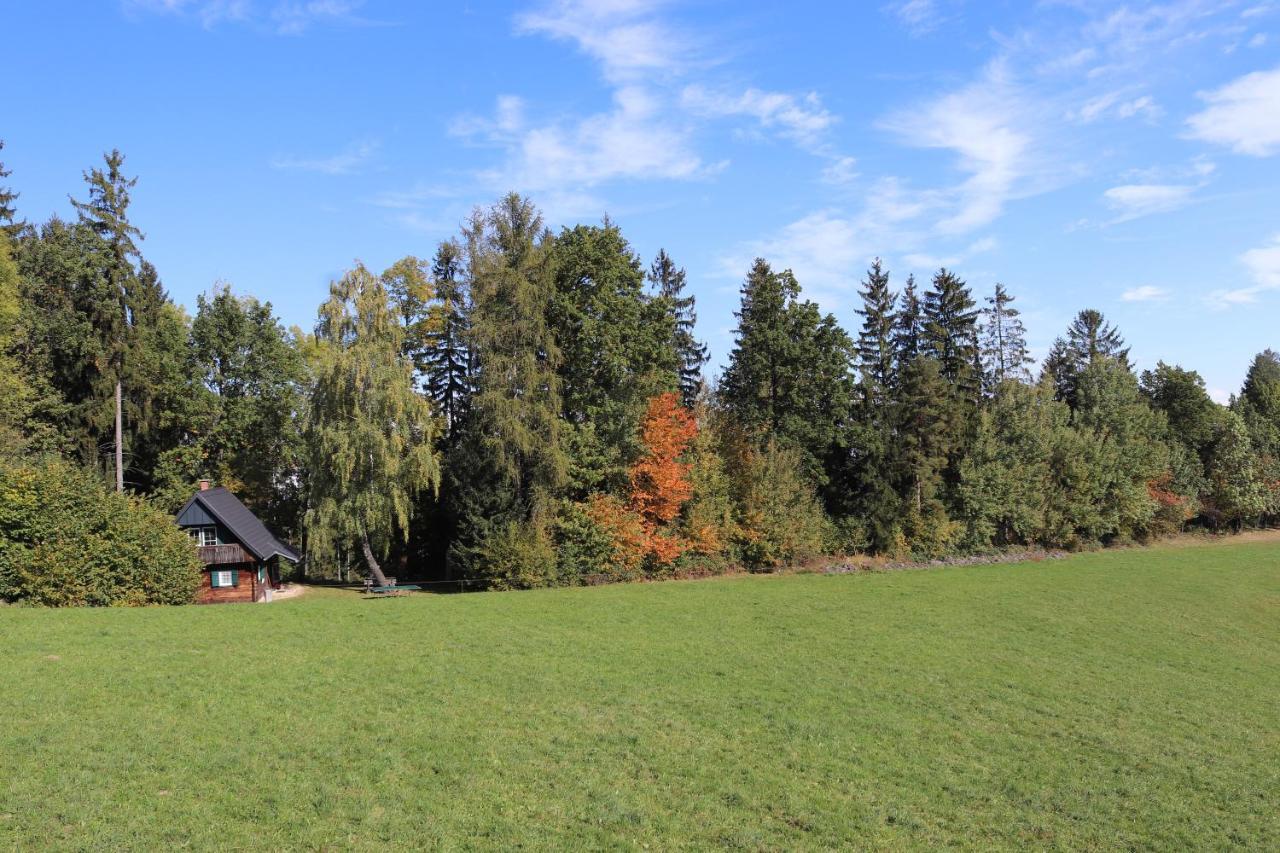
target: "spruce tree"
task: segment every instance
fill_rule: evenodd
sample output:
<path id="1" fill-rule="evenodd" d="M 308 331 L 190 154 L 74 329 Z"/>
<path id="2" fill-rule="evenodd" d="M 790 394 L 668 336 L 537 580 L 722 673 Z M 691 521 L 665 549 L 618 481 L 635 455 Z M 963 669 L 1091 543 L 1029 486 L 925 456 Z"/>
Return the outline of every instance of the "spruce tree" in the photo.
<path id="1" fill-rule="evenodd" d="M 1074 409 L 1077 404 L 1077 386 L 1080 376 L 1089 365 L 1101 360 L 1113 360 L 1125 369 L 1129 369 L 1128 350 L 1118 330 L 1108 323 L 1098 310 L 1086 309 L 1079 312 L 1069 325 L 1066 336 L 1056 339 L 1044 364 L 1044 373 L 1052 378 L 1058 399 L 1066 401 Z"/>
<path id="2" fill-rule="evenodd" d="M 451 240 L 440 243 L 433 261 L 431 274 L 435 289 L 435 302 L 432 308 L 432 321 L 426 349 L 426 388 L 445 419 L 446 437 L 452 442 L 463 418 L 471 389 L 472 355 L 467 343 L 470 310 L 468 292 L 464 278 L 464 262 L 462 249 L 456 241 Z"/>
<path id="3" fill-rule="evenodd" d="M 794 345 L 786 310 L 798 293 L 793 276 L 775 273 L 765 259 L 757 257 L 742 286 L 740 307 L 735 315 L 738 319 L 734 347 L 720 384 L 720 398 L 742 426 L 752 430 L 765 430 L 778 434 L 784 413 L 785 381 L 789 365 L 794 362 Z"/>
<path id="4" fill-rule="evenodd" d="M 666 251 L 661 249 L 652 263 L 648 275 L 649 280 L 655 287 L 659 297 L 668 300 L 669 308 L 674 320 L 675 331 L 671 345 L 678 354 L 681 394 L 685 407 L 693 407 L 703 385 L 702 368 L 709 359 L 707 347 L 694 336 L 696 318 L 694 295 L 683 295 L 686 284 L 686 271 L 682 268 L 677 268 Z"/>
<path id="5" fill-rule="evenodd" d="M 1027 366 L 1034 360 L 1029 356 L 1025 336 L 1025 328 L 1020 318 L 1020 312 L 1011 306 L 1015 299 L 1002 284 L 997 283 L 993 295 L 985 299 L 989 306 L 983 310 L 984 322 L 982 328 L 982 359 L 988 381 L 988 391 L 993 392 L 1007 380 L 1030 382 L 1030 374 Z"/>
<path id="6" fill-rule="evenodd" d="M 0 185 L 0 227 L 10 238 L 16 238 L 23 227 L 23 223 L 16 219 L 17 213 L 15 203 L 19 195 L 11 190 L 8 186 Z M 0 180 L 7 178 L 13 173 L 5 168 L 3 162 L 0 162 Z M 4 141 L 0 139 L 0 152 L 4 147 Z"/>
<path id="7" fill-rule="evenodd" d="M 858 337 L 857 350 L 859 367 L 863 378 L 867 383 L 873 402 L 880 401 L 892 386 L 895 356 L 895 311 L 896 295 L 891 291 L 888 271 L 884 270 L 880 258 L 875 258 L 860 291 L 863 307 L 856 312 L 863 318 L 862 328 Z"/>
<path id="8" fill-rule="evenodd" d="M 104 240 L 110 252 L 106 267 L 106 277 L 111 290 L 118 300 L 116 316 L 105 329 L 111 348 L 109 368 L 114 381 L 115 409 L 114 449 L 116 491 L 124 491 L 124 460 L 122 378 L 124 373 L 134 306 L 130 297 L 137 278 L 133 263 L 140 256 L 134 239 L 143 239 L 143 235 L 128 219 L 130 191 L 137 183 L 137 178 L 125 178 L 122 171 L 124 156 L 114 149 L 104 157 L 107 170 L 96 168 L 84 173 L 84 178 L 89 187 L 89 199 L 84 202 L 71 199 L 82 223 Z"/>
<path id="9" fill-rule="evenodd" d="M 934 276 L 931 289 L 925 294 L 923 309 L 925 345 L 932 356 L 938 361 L 942 377 L 967 399 L 975 399 L 980 386 L 980 376 L 976 375 L 975 367 L 978 363 L 977 309 L 970 291 L 965 282 L 943 267 Z"/>
<path id="10" fill-rule="evenodd" d="M 899 309 L 896 315 L 893 327 L 893 346 L 896 372 L 900 372 L 921 353 L 923 345 L 923 328 L 924 320 L 922 307 L 913 275 L 909 275 L 899 301 Z"/>
<path id="11" fill-rule="evenodd" d="M 428 401 L 415 391 L 413 365 L 403 354 L 404 331 L 381 280 L 360 264 L 330 286 L 330 299 L 321 306 L 316 332 L 320 358 L 307 421 L 310 505 L 307 515 L 308 551 L 319 562 L 331 561 L 350 546 L 359 546 L 369 570 L 381 585 L 388 583 L 380 565 L 396 535 L 406 536 L 419 492 L 438 488 L 440 469 L 434 446 L 435 426 Z"/>

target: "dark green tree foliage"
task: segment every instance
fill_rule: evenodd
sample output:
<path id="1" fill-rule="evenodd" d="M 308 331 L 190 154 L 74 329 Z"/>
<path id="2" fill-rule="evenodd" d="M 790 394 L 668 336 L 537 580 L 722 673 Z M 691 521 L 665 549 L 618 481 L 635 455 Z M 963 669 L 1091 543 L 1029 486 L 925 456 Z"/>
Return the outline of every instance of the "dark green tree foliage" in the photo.
<path id="1" fill-rule="evenodd" d="M 664 250 L 660 250 L 650 268 L 648 276 L 659 297 L 666 300 L 674 322 L 674 331 L 671 346 L 677 354 L 679 365 L 679 381 L 682 398 L 686 407 L 692 407 L 697 399 L 703 385 L 702 369 L 709 357 L 707 347 L 696 338 L 694 331 L 696 322 L 695 297 L 685 293 L 686 275 L 684 268 L 678 268 Z"/>
<path id="2" fill-rule="evenodd" d="M 315 335 L 319 348 L 319 365 L 308 414 L 306 437 L 309 472 L 307 556 L 325 565 L 357 546 L 372 573 L 383 586 L 387 582 L 380 565 L 397 536 L 405 537 L 417 504 L 416 495 L 437 489 L 441 472 L 435 446 L 436 428 L 427 400 L 415 391 L 413 367 L 403 350 L 404 331 L 381 279 L 359 265 L 330 287 L 330 299 L 321 307 Z"/>
<path id="3" fill-rule="evenodd" d="M 923 347 L 923 336 L 924 318 L 922 306 L 918 295 L 914 277 L 909 275 L 899 301 L 899 309 L 896 316 L 893 329 L 893 342 L 896 370 L 901 370 L 919 355 Z"/>
<path id="4" fill-rule="evenodd" d="M 944 268 L 934 275 L 931 289 L 926 293 L 923 306 L 924 328 L 924 343 L 931 356 L 937 360 L 942 376 L 964 400 L 976 400 L 981 387 L 981 382 L 977 327 L 978 311 L 969 289 L 963 280 Z"/>
<path id="5" fill-rule="evenodd" d="M 25 225 L 17 219 L 17 212 L 15 202 L 20 195 L 7 186 L 0 184 L 0 227 L 10 238 L 16 238 Z M 0 161 L 0 180 L 7 178 L 12 174 L 11 170 L 5 169 L 4 164 Z M 0 139 L 0 152 L 4 147 L 4 141 Z"/>
<path id="6" fill-rule="evenodd" d="M 1044 364 L 1044 372 L 1052 377 L 1058 398 L 1067 402 L 1075 409 L 1077 402 L 1077 385 L 1082 374 L 1089 365 L 1101 360 L 1112 360 L 1129 369 L 1128 350 L 1118 330 L 1109 324 L 1100 312 L 1088 308 L 1078 313 L 1069 326 L 1066 336 L 1056 339 Z"/>
<path id="7" fill-rule="evenodd" d="M 444 418 L 447 438 L 451 444 L 466 413 L 471 387 L 473 354 L 468 345 L 470 307 L 468 290 L 464 276 L 464 255 L 458 243 L 452 240 L 441 243 L 433 260 L 431 276 L 436 291 L 426 349 L 426 389 Z"/>
<path id="8" fill-rule="evenodd" d="M 566 444 L 571 458 L 571 483 L 579 499 L 596 490 L 617 491 L 627 486 L 627 467 L 639 450 L 636 433 L 647 400 L 654 394 L 679 387 L 679 354 L 672 346 L 678 328 L 666 298 L 652 299 L 645 293 L 643 268 L 616 226 L 607 220 L 602 226 L 578 226 L 562 231 L 549 246 L 554 287 L 548 328 L 560 351 L 558 370 Z"/>
<path id="9" fill-rule="evenodd" d="M 859 369 L 873 404 L 882 404 L 893 385 L 895 356 L 894 332 L 896 295 L 891 291 L 888 271 L 883 269 L 880 259 L 876 257 L 867 273 L 860 294 L 863 307 L 856 312 L 864 319 L 858 336 L 857 349 Z"/>
<path id="10" fill-rule="evenodd" d="M 1011 306 L 1015 299 L 1002 284 L 997 283 L 993 295 L 985 299 L 988 305 L 983 311 L 981 350 L 982 362 L 987 383 L 987 391 L 992 394 L 1007 380 L 1026 382 L 1031 381 L 1028 367 L 1033 361 L 1028 352 L 1025 335 L 1025 327 L 1020 318 L 1020 312 Z"/>
<path id="11" fill-rule="evenodd" d="M 1185 446 L 1205 462 L 1222 423 L 1224 409 L 1210 399 L 1203 380 L 1197 372 L 1161 362 L 1152 370 L 1143 371 L 1139 386 L 1152 406 L 1165 414 L 1169 429 L 1169 437 Z"/>
<path id="12" fill-rule="evenodd" d="M 301 424 L 305 408 L 306 369 L 296 343 L 274 315 L 271 304 L 236 295 L 225 285 L 207 297 L 201 294 L 190 334 L 192 356 L 203 393 L 201 410 L 194 414 L 200 425 L 173 463 L 182 468 L 178 495 L 188 491 L 197 479 L 207 478 L 232 490 L 271 527 L 285 533 L 298 532 L 301 509 L 300 487 L 303 457 Z"/>
<path id="13" fill-rule="evenodd" d="M 821 486 L 826 484 L 830 470 L 829 460 L 847 430 L 851 407 L 853 343 L 830 315 L 822 315 L 814 303 L 799 300 L 799 285 L 790 271 L 775 273 L 764 260 L 757 258 L 743 286 L 735 346 L 719 387 L 719 398 L 742 428 L 761 437 L 772 436 L 783 446 L 800 449 L 807 470 Z"/>
<path id="14" fill-rule="evenodd" d="M 488 575 L 500 583 L 525 586 L 551 582 L 555 572 L 549 532 L 554 500 L 567 481 L 568 463 L 564 449 L 559 369 L 562 355 L 549 322 L 556 286 L 540 215 L 530 201 L 512 193 L 488 211 L 474 216 L 467 235 L 470 259 L 472 308 L 469 341 L 477 367 L 463 439 L 450 454 L 448 494 L 456 527 L 450 558 L 456 570 L 469 575 Z"/>
<path id="15" fill-rule="evenodd" d="M 1256 356 L 1250 367 L 1239 398 L 1234 407 L 1244 419 L 1253 447 L 1258 456 L 1259 474 L 1265 489 L 1265 504 L 1264 515 L 1273 523 L 1280 518 L 1280 355 L 1269 349 Z"/>
<path id="16" fill-rule="evenodd" d="M 188 536 L 174 525 L 171 517 L 136 497 L 108 492 L 100 478 L 59 458 L 48 456 L 22 460 L 0 459 L 0 550 L 0 601 L 23 601 L 50 606 L 111 606 L 191 603 L 200 581 L 200 563 Z"/>

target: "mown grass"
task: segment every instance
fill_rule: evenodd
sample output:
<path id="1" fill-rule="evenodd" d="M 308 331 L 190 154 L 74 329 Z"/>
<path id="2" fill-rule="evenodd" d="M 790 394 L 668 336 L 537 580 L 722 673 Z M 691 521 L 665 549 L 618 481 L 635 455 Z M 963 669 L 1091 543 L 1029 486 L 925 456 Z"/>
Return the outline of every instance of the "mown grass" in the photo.
<path id="1" fill-rule="evenodd" d="M 653 847 L 811 848 L 815 847 L 1270 848 L 1280 839 L 1280 542 L 1096 553 L 1053 562 L 853 576 L 807 575 L 369 601 L 325 590 L 273 605 L 124 610 L 0 609 L 0 847 L 105 848 Z"/>

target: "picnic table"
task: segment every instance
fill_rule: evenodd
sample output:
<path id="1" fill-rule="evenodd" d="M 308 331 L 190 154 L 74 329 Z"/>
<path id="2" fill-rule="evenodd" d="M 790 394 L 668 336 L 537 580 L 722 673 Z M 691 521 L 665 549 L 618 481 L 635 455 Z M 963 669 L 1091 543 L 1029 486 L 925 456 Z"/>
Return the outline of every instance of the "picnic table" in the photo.
<path id="1" fill-rule="evenodd" d="M 386 585 L 376 585 L 375 578 L 367 578 L 364 580 L 365 594 L 371 596 L 396 596 L 420 590 L 421 586 L 409 584 L 398 585 L 395 578 L 389 577 Z"/>

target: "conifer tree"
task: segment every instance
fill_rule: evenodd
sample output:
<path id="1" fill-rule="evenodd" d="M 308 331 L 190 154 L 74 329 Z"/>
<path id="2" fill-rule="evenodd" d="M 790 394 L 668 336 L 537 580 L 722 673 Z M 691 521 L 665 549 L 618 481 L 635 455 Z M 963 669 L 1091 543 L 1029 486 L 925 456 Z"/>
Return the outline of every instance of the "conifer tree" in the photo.
<path id="1" fill-rule="evenodd" d="M 114 381 L 115 409 L 114 447 L 116 492 L 124 491 L 124 460 L 122 380 L 129 343 L 129 330 L 135 305 L 132 298 L 137 276 L 132 262 L 140 257 L 134 239 L 143 239 L 143 235 L 128 219 L 130 191 L 137 183 L 137 178 L 125 178 L 122 171 L 124 156 L 117 150 L 113 150 L 105 156 L 106 171 L 96 167 L 83 175 L 89 187 L 89 198 L 85 203 L 71 199 L 82 223 L 104 240 L 110 253 L 106 266 L 107 282 L 119 301 L 116 316 L 105 330 L 111 348 L 110 369 Z"/>
<path id="2" fill-rule="evenodd" d="M 992 392 L 1007 380 L 1030 381 L 1030 374 L 1027 367 L 1034 360 L 1029 356 L 1025 336 L 1025 327 L 1020 318 L 1020 312 L 1011 306 L 1015 299 L 1006 289 L 1003 284 L 997 283 L 993 295 L 985 299 L 989 306 L 983 310 L 984 320 L 982 331 L 982 359 L 988 381 L 988 391 Z"/>
<path id="3" fill-rule="evenodd" d="M 757 257 L 741 289 L 741 305 L 735 315 L 738 319 L 734 348 L 720 384 L 720 397 L 741 425 L 749 429 L 763 429 L 778 434 L 784 414 L 787 375 L 794 361 L 794 343 L 787 317 L 787 308 L 796 297 L 798 288 L 793 276 L 774 272 L 766 260 Z"/>
<path id="4" fill-rule="evenodd" d="M 978 311 L 970 291 L 965 282 L 943 267 L 934 276 L 931 289 L 926 293 L 923 307 L 925 343 L 930 353 L 938 362 L 942 377 L 966 399 L 975 399 L 980 386 L 980 377 L 976 374 L 975 365 L 979 365 L 977 326 Z"/>
<path id="5" fill-rule="evenodd" d="M 452 441 L 463 418 L 471 389 L 472 355 L 467 343 L 470 310 L 468 292 L 464 278 L 463 251 L 456 241 L 450 240 L 440 244 L 432 264 L 432 279 L 434 283 L 436 301 L 432 308 L 433 319 L 426 349 L 427 390 L 444 417 L 447 438 Z"/>
<path id="6" fill-rule="evenodd" d="M 350 546 L 358 544 L 369 569 L 381 586 L 388 583 L 380 564 L 397 533 L 406 537 L 417 493 L 438 488 L 440 469 L 434 446 L 435 426 L 428 401 L 415 391 L 413 366 L 403 353 L 404 332 L 381 280 L 360 264 L 330 286 L 330 298 L 321 308 L 316 330 L 319 362 L 307 423 L 309 469 L 308 550 L 320 562 L 331 560 Z"/>
<path id="7" fill-rule="evenodd" d="M 0 228 L 9 236 L 14 239 L 22 229 L 23 223 L 16 219 L 17 213 L 15 203 L 19 195 L 11 190 L 8 186 L 0 185 Z M 0 162 L 0 180 L 7 178 L 13 173 L 5 168 L 3 162 Z M 4 147 L 4 141 L 0 139 L 0 152 Z"/>
<path id="8" fill-rule="evenodd" d="M 899 309 L 896 315 L 893 330 L 893 341 L 895 364 L 895 371 L 901 371 L 922 352 L 923 344 L 923 328 L 924 320 L 922 307 L 913 275 L 909 275 L 899 301 Z"/>
<path id="9" fill-rule="evenodd" d="M 1129 352 L 1119 332 L 1096 309 L 1086 309 L 1079 312 L 1069 325 L 1066 336 L 1056 339 L 1044 364 L 1044 372 L 1053 378 L 1058 399 L 1066 401 L 1075 409 L 1077 402 L 1077 384 L 1081 375 L 1088 366 L 1100 360 L 1113 360 L 1127 370 L 1129 366 L 1128 356 Z"/>
<path id="10" fill-rule="evenodd" d="M 880 401 L 892 386 L 895 356 L 894 336 L 896 295 L 891 291 L 888 271 L 884 270 L 880 258 L 875 258 L 860 291 L 863 307 L 856 312 L 863 318 L 857 346 L 859 366 L 862 376 L 868 382 L 873 401 Z"/>
<path id="11" fill-rule="evenodd" d="M 703 384 L 702 369 L 709 357 L 707 347 L 695 337 L 694 330 L 696 322 L 695 299 L 693 295 L 683 295 L 686 284 L 686 271 L 682 268 L 677 268 L 665 250 L 660 249 L 649 270 L 648 277 L 656 289 L 659 297 L 668 300 L 669 308 L 674 320 L 675 331 L 671 345 L 678 355 L 680 388 L 684 406 L 689 407 L 694 405 Z"/>
<path id="12" fill-rule="evenodd" d="M 477 367 L 463 441 L 450 454 L 450 493 L 458 532 L 450 553 L 462 568 L 495 576 L 499 582 L 520 585 L 547 583 L 555 566 L 547 535 L 552 503 L 566 482 L 568 465 L 563 443 L 559 368 L 562 357 L 549 320 L 556 288 L 541 216 L 531 202 L 512 192 L 487 212 L 474 215 L 467 231 L 472 306 L 468 339 Z"/>

